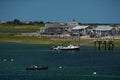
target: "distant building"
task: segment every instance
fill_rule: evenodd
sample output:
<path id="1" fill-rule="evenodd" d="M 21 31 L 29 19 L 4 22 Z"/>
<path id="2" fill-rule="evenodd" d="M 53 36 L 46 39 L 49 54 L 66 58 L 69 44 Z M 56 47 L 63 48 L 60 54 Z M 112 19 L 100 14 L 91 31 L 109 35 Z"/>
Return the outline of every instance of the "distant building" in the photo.
<path id="1" fill-rule="evenodd" d="M 70 33 L 72 29 L 72 28 L 76 26 L 79 26 L 79 23 L 77 21 L 73 20 L 73 21 L 67 23 L 67 29 Z"/>
<path id="2" fill-rule="evenodd" d="M 40 28 L 40 33 L 43 34 L 54 35 L 61 34 L 65 34 L 71 31 L 73 27 L 77 26 L 80 24 L 74 20 L 73 21 L 66 23 L 68 24 L 62 23 L 46 23 L 45 26 Z"/>
<path id="3" fill-rule="evenodd" d="M 97 26 L 93 31 L 99 36 L 97 37 L 103 36 L 107 36 L 116 34 L 116 28 L 112 27 L 108 25 L 100 25 L 102 26 Z"/>
<path id="4" fill-rule="evenodd" d="M 119 35 L 120 33 L 120 25 L 117 30 L 118 32 Z"/>
<path id="5" fill-rule="evenodd" d="M 57 23 L 46 23 L 45 26 L 40 28 L 40 33 L 43 34 L 53 35 L 62 34 L 64 30 L 64 28 L 59 25 L 61 24 Z"/>
<path id="6" fill-rule="evenodd" d="M 84 26 L 76 26 L 72 28 L 73 32 L 77 32 L 78 33 L 79 31 L 81 35 L 88 35 L 90 32 L 92 28 L 88 25 Z"/>
<path id="7" fill-rule="evenodd" d="M 73 20 L 73 21 L 67 23 L 68 28 L 69 27 L 72 27 L 79 26 L 79 23 L 77 21 Z"/>
<path id="8" fill-rule="evenodd" d="M 0 24 L 6 23 L 6 21 L 0 21 Z"/>
<path id="9" fill-rule="evenodd" d="M 44 27 L 48 28 L 49 27 L 60 27 L 60 24 L 58 23 L 46 23 Z"/>

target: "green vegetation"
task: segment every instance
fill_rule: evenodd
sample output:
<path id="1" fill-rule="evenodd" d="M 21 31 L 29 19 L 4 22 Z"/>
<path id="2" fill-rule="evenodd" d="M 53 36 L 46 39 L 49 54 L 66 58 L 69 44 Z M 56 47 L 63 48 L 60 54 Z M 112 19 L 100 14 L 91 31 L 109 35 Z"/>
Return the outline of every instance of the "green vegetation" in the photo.
<path id="1" fill-rule="evenodd" d="M 25 43 L 23 42 L 27 43 L 31 43 L 44 44 L 60 44 L 64 43 L 62 44 L 66 43 L 66 40 L 52 40 L 49 38 L 42 38 L 34 37 L 30 37 L 26 36 L 28 37 L 24 36 L 21 36 L 20 34 L 6 33 L 0 33 L 0 41 L 13 42 L 21 42 Z M 68 44 L 70 41 L 67 41 Z"/>
<path id="2" fill-rule="evenodd" d="M 71 39 L 54 39 L 42 37 L 40 38 L 41 37 L 36 37 L 32 36 L 32 37 L 27 36 L 23 36 L 19 33 L 9 33 L 9 31 L 7 33 L 5 32 L 0 32 L 0 41 L 3 42 L 1 41 L 10 42 L 18 42 L 29 43 L 44 44 L 69 44 L 71 43 Z M 32 22 L 33 21 L 28 22 L 24 22 L 17 19 L 12 20 L 14 21 L 8 21 L 5 23 L 1 23 L 0 26 L 0 30 L 13 30 L 13 31 L 16 30 L 22 30 L 33 31 L 37 31 L 41 28 L 40 27 L 44 26 L 44 22 L 42 21 L 38 21 L 40 22 L 36 21 Z M 93 39 L 81 39 L 80 42 L 81 45 L 93 46 Z M 120 46 L 120 42 L 119 39 L 116 39 L 115 42 L 115 46 Z M 96 24 L 92 24 L 90 25 L 96 26 Z"/>
<path id="3" fill-rule="evenodd" d="M 115 46 L 120 46 L 120 39 L 116 39 L 115 42 Z"/>
<path id="4" fill-rule="evenodd" d="M 26 21 L 21 21 L 17 19 L 12 20 L 14 21 L 8 21 L 4 23 L 0 23 L 0 30 L 36 30 L 36 31 L 40 29 L 40 27 L 44 26 L 44 22 L 42 21 L 33 21 L 35 22 L 29 21 L 30 22 Z"/>
<path id="5" fill-rule="evenodd" d="M 10 26 L 2 25 L 1 23 L 0 28 L 0 30 L 35 30 L 36 31 L 40 29 L 40 26 L 36 25 L 25 25 L 19 26 L 21 25 L 12 26 L 8 25 Z"/>
<path id="6" fill-rule="evenodd" d="M 34 37 L 30 37 L 26 36 L 28 37 L 24 36 L 19 35 L 21 34 L 9 33 L 0 33 L 0 41 L 13 42 L 21 42 L 25 43 L 23 42 L 27 43 L 31 43 L 44 44 L 70 44 L 71 42 L 71 40 L 69 39 L 55 39 L 47 38 L 43 37 L 45 38 Z M 90 39 L 90 41 L 86 39 L 87 40 L 83 39 L 85 40 L 81 40 L 81 44 L 82 42 L 83 44 L 87 42 L 85 41 L 89 41 L 90 42 L 86 44 L 88 45 L 91 41 Z"/>
<path id="7" fill-rule="evenodd" d="M 28 43 L 43 44 L 60 44 L 58 45 L 63 44 L 70 44 L 71 42 L 71 40 L 69 39 L 54 39 L 48 38 L 42 37 L 44 38 L 35 37 L 21 36 L 21 34 L 17 33 L 18 34 L 12 33 L 1 33 L 0 31 L 0 41 L 3 42 L 17 42 Z M 91 46 L 95 45 L 93 43 L 93 39 L 81 39 L 80 42 L 81 45 Z M 116 39 L 115 42 L 115 46 L 120 46 L 120 42 L 119 39 Z"/>
<path id="8" fill-rule="evenodd" d="M 8 21 L 4 23 L 0 23 L 7 26 L 11 26 L 22 25 L 35 25 L 44 26 L 44 22 L 42 21 L 20 21 L 19 19 L 15 19 L 12 21 Z"/>

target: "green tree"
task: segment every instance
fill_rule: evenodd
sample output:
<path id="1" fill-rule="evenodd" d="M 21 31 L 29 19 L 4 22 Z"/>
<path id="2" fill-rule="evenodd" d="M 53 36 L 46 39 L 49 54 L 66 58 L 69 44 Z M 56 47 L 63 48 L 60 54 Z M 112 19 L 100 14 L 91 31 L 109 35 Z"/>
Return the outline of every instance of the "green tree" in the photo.
<path id="1" fill-rule="evenodd" d="M 19 25 L 20 24 L 20 20 L 16 19 L 15 20 L 14 18 L 13 23 Z"/>

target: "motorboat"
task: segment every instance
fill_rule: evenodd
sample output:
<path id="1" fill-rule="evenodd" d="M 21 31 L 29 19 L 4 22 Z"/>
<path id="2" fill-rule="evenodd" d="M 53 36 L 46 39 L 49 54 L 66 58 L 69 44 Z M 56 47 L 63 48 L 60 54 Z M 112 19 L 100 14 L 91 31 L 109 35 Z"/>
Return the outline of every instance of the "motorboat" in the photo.
<path id="1" fill-rule="evenodd" d="M 73 45 L 71 44 L 67 46 L 57 46 L 52 49 L 56 50 L 79 50 L 80 46 L 76 45 Z"/>
<path id="2" fill-rule="evenodd" d="M 27 69 L 25 70 L 47 70 L 48 68 L 48 66 L 39 66 L 33 65 L 25 68 Z"/>

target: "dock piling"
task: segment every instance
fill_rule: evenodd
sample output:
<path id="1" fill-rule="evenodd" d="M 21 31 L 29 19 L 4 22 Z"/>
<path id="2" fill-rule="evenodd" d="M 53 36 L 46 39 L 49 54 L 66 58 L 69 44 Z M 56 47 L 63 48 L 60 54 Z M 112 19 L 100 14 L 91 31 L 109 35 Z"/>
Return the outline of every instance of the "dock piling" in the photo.
<path id="1" fill-rule="evenodd" d="M 108 40 L 104 39 L 106 40 L 96 40 L 92 41 L 94 42 L 94 46 L 95 48 L 97 44 L 98 46 L 98 50 L 101 50 L 101 44 L 103 46 L 105 51 L 108 50 L 113 50 L 114 46 L 114 41 L 112 40 Z"/>

